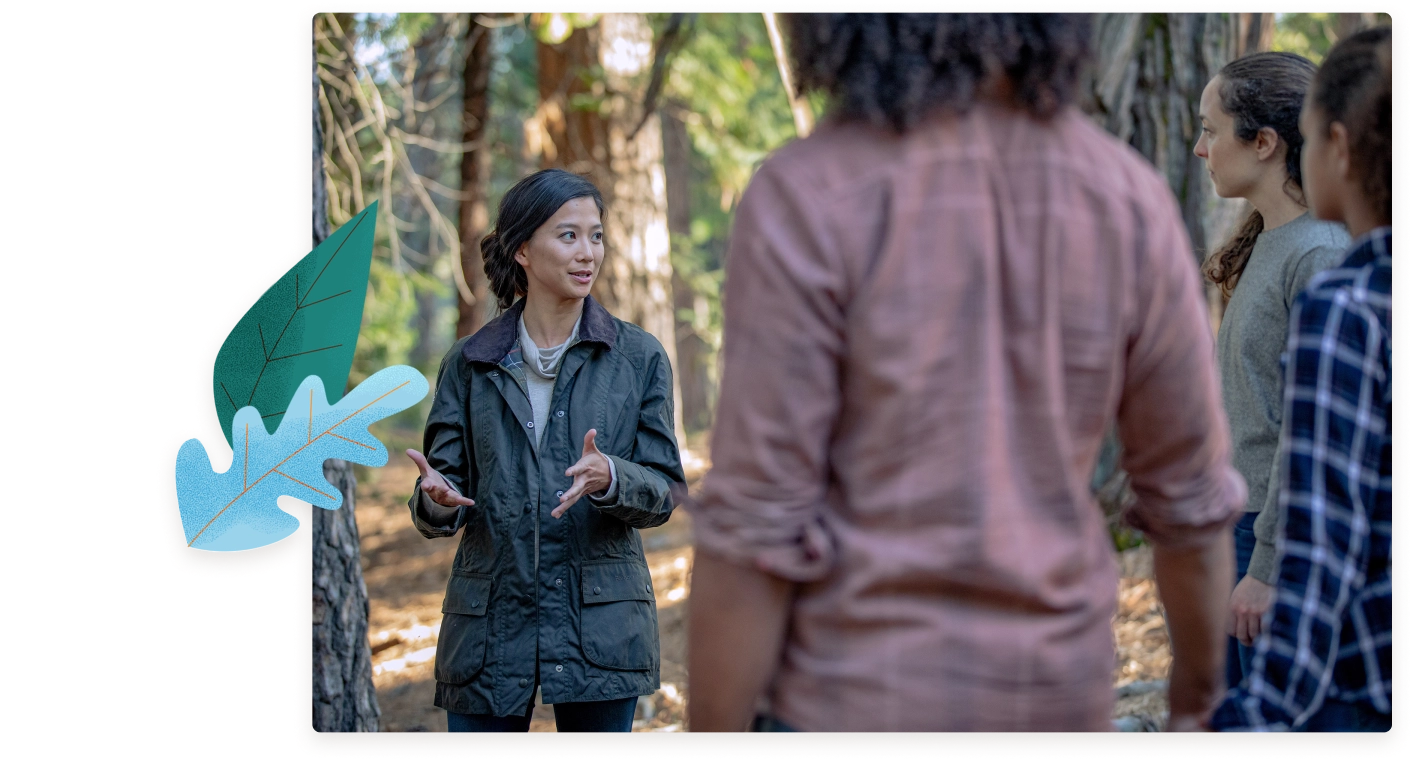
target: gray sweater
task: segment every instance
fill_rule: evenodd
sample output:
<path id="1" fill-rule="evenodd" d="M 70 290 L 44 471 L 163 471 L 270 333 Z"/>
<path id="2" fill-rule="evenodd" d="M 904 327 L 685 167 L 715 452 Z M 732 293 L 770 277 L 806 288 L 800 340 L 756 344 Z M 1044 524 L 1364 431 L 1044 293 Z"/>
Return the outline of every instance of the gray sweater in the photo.
<path id="1" fill-rule="evenodd" d="M 1248 483 L 1247 511 L 1260 511 L 1255 526 L 1257 543 L 1247 574 L 1272 585 L 1275 579 L 1275 538 L 1279 524 L 1278 502 L 1279 490 L 1278 450 L 1283 412 L 1283 376 L 1281 358 L 1287 343 L 1289 313 L 1294 300 L 1314 274 L 1339 263 L 1351 242 L 1344 227 L 1340 224 L 1316 220 L 1307 213 L 1283 225 L 1261 233 L 1227 307 L 1218 334 L 1217 345 L 1223 400 L 1230 424 L 1234 466 Z"/>

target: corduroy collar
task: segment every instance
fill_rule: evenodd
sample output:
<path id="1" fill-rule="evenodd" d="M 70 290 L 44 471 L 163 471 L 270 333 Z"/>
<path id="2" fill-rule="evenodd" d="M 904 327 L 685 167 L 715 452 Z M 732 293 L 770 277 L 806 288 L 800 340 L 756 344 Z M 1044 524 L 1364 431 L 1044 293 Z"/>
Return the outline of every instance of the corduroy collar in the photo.
<path id="1" fill-rule="evenodd" d="M 463 345 L 462 354 L 467 361 L 497 363 L 512 350 L 518 339 L 518 323 L 526 302 L 522 297 L 508 309 L 478 331 Z M 584 302 L 579 331 L 579 341 L 596 341 L 611 350 L 615 344 L 617 329 L 611 315 L 589 295 Z"/>

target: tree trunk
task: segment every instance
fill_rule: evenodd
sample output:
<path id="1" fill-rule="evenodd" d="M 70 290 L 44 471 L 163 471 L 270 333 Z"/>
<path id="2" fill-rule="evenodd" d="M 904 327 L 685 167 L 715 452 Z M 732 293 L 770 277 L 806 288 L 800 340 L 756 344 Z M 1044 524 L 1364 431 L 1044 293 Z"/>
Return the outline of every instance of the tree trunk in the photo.
<path id="1" fill-rule="evenodd" d="M 543 130 L 550 139 L 544 143 L 543 163 L 588 176 L 602 192 L 607 208 L 604 221 L 607 249 L 601 275 L 594 285 L 593 294 L 613 315 L 644 328 L 661 342 L 676 374 L 675 309 L 668 235 L 666 187 L 660 119 L 651 114 L 630 141 L 627 136 L 641 118 L 641 104 L 651 63 L 653 33 L 644 13 L 606 14 L 592 27 L 577 29 L 560 45 L 539 44 L 539 82 Z M 684 445 L 680 385 L 674 377 L 674 422 L 679 445 Z M 601 65 L 604 79 L 590 84 L 587 74 Z M 587 107 L 583 101 L 602 98 L 598 109 Z"/>
<path id="2" fill-rule="evenodd" d="M 459 232 L 461 243 L 461 266 L 465 280 L 475 299 L 473 304 L 458 295 L 457 338 L 473 334 L 485 322 L 490 301 L 488 280 L 485 274 L 479 241 L 487 234 L 489 224 L 488 199 L 491 152 L 482 143 L 486 139 L 489 116 L 489 84 L 492 61 L 491 54 L 492 29 L 475 22 L 475 14 L 470 14 L 465 41 L 466 55 L 463 73 L 463 124 L 462 143 L 473 145 L 462 153 L 460 170 L 462 195 L 459 212 Z"/>
<path id="3" fill-rule="evenodd" d="M 371 654 L 367 639 L 368 599 L 361 568 L 357 526 L 355 520 L 355 480 L 351 464 L 332 458 L 323 464 L 324 475 L 343 495 L 343 505 L 339 510 L 311 509 L 311 528 L 313 547 L 313 628 L 312 632 L 313 726 L 316 731 L 377 731 L 379 711 L 371 673 Z M 313 243 L 315 247 L 329 235 L 328 198 L 325 184 L 316 64 L 313 85 Z"/>
<path id="4" fill-rule="evenodd" d="M 689 305 L 695 310 L 705 306 L 704 302 L 698 306 L 697 294 L 674 266 L 672 277 L 673 295 L 678 311 L 675 327 L 677 355 L 677 378 L 681 395 L 681 415 L 684 427 L 689 431 L 701 431 L 709 428 L 712 420 L 710 377 L 709 371 L 710 347 L 696 332 L 692 319 L 682 319 L 681 312 Z M 690 204 L 691 176 L 690 157 L 691 146 L 685 123 L 675 116 L 670 107 L 661 111 L 669 231 L 673 250 L 678 251 L 690 243 L 691 208 Z"/>
<path id="5" fill-rule="evenodd" d="M 1234 14 L 1097 14 L 1095 21 L 1096 64 L 1088 91 L 1090 113 L 1103 127 L 1147 157 L 1166 180 L 1178 200 L 1193 247 L 1193 266 L 1197 268 L 1210 248 L 1227 238 L 1238 220 L 1242 203 L 1215 197 L 1202 159 L 1192 153 L 1200 125 L 1198 114 L 1201 93 L 1211 78 L 1236 54 L 1242 39 L 1241 20 Z M 1126 474 L 1118 467 L 1121 445 L 1111 431 L 1104 442 L 1091 484 L 1106 512 L 1114 518 L 1131 497 Z M 1223 304 L 1216 289 L 1207 288 L 1213 325 L 1217 324 Z"/>
<path id="6" fill-rule="evenodd" d="M 1273 41 L 1275 22 L 1275 13 L 1242 13 L 1238 15 L 1238 30 L 1236 56 L 1238 57 L 1257 52 L 1269 50 Z"/>
<path id="7" fill-rule="evenodd" d="M 1335 42 L 1343 39 L 1365 28 L 1375 26 L 1379 21 L 1380 13 L 1337 13 L 1336 18 L 1335 31 L 1337 38 Z"/>

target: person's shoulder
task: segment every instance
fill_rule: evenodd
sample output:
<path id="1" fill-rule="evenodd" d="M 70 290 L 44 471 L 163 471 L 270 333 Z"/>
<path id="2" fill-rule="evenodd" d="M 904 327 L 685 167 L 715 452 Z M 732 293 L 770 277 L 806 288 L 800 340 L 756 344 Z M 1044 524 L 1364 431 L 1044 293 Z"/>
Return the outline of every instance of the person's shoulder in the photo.
<path id="1" fill-rule="evenodd" d="M 1065 116 L 1066 126 L 1076 137 L 1074 142 L 1089 155 L 1077 155 L 1101 183 L 1117 193 L 1132 193 L 1136 201 L 1174 206 L 1176 200 L 1166 179 L 1149 160 L 1134 147 L 1106 131 L 1077 109 L 1069 109 Z"/>
<path id="2" fill-rule="evenodd" d="M 617 328 L 617 333 L 614 349 L 637 364 L 643 366 L 655 358 L 666 358 L 666 351 L 660 340 L 647 330 L 635 324 L 614 316 L 613 319 Z"/>

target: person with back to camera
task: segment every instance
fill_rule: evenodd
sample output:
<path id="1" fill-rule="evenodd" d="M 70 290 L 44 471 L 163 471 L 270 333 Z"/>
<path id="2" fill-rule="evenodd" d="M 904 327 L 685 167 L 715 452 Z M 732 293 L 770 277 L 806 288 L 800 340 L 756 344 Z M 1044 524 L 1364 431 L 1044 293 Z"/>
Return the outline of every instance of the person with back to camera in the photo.
<path id="1" fill-rule="evenodd" d="M 661 344 L 643 329 L 613 317 L 588 294 L 604 260 L 601 194 L 587 179 L 553 168 L 523 178 L 501 198 L 495 229 L 481 242 L 487 276 L 503 313 L 470 336 L 457 342 L 442 361 L 424 436 L 425 453 L 406 451 L 422 472 L 409 504 L 416 528 L 428 538 L 462 535 L 447 588 L 435 662 L 435 704 L 447 711 L 449 731 L 528 731 L 537 686 L 554 711 L 559 731 L 630 731 L 637 697 L 658 690 L 660 657 L 654 594 L 638 530 L 666 523 L 684 479 L 674 430 L 672 372 Z"/>
<path id="2" fill-rule="evenodd" d="M 1117 568 L 1111 534 L 1089 486 L 1105 430 L 1116 420 L 1136 501 L 1125 516 L 1150 539 L 1172 641 L 1169 729 L 1199 729 L 1223 694 L 1224 621 L 1232 571 L 1231 525 L 1246 497 L 1230 451 L 1200 276 L 1176 200 L 1156 169 L 1073 107 L 1091 33 L 1089 17 L 1051 14 L 811 14 L 785 17 L 801 88 L 829 94 L 833 110 L 812 135 L 785 146 L 763 163 L 742 199 L 731 235 L 725 292 L 724 370 L 708 472 L 699 500 L 690 503 L 696 546 L 689 629 L 690 729 L 739 732 L 749 726 L 761 696 L 769 702 L 756 727 L 810 731 L 1094 731 L 1111 729 Z"/>
<path id="3" fill-rule="evenodd" d="M 1274 607 L 1264 617 L 1247 678 L 1228 694 L 1211 723 L 1220 730 L 1388 731 L 1391 727 L 1392 591 L 1391 587 L 1392 437 L 1391 332 L 1392 110 L 1391 29 L 1382 27 L 1358 32 L 1337 43 L 1315 75 L 1299 123 L 1305 142 L 1303 168 L 1311 210 L 1321 219 L 1343 222 L 1356 238 L 1338 266 L 1314 276 L 1291 308 L 1283 401 Z"/>
<path id="4" fill-rule="evenodd" d="M 1193 152 L 1205 160 L 1218 196 L 1247 199 L 1254 209 L 1231 239 L 1207 258 L 1202 269 L 1229 300 L 1216 338 L 1223 401 L 1230 424 L 1234 465 L 1248 485 L 1244 517 L 1234 526 L 1236 565 L 1228 624 L 1227 687 L 1234 687 L 1249 671 L 1252 643 L 1273 595 L 1277 484 L 1276 453 L 1281 425 L 1281 371 L 1279 360 L 1289 323 L 1290 307 L 1312 275 L 1339 262 L 1350 240 L 1342 224 L 1318 219 L 1308 213 L 1300 164 L 1303 141 L 1299 129 L 1299 113 L 1316 67 L 1309 60 L 1289 52 L 1259 52 L 1230 62 L 1205 86 L 1200 102 L 1201 133 Z"/>

